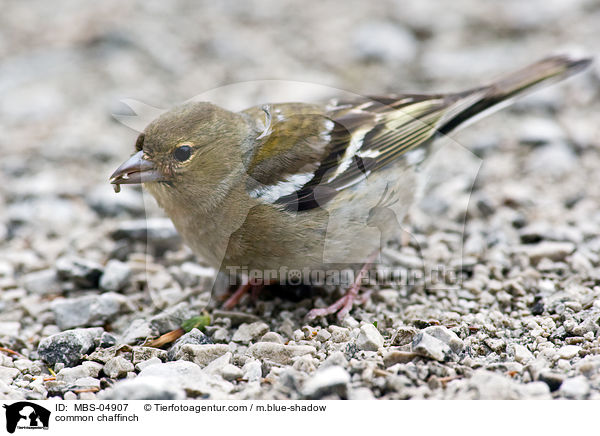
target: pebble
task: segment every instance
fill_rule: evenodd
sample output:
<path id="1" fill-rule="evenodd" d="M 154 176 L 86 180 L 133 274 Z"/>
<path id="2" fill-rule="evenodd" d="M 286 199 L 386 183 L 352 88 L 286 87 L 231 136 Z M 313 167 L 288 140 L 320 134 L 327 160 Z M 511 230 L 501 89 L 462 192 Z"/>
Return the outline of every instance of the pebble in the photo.
<path id="1" fill-rule="evenodd" d="M 452 331 L 444 326 L 431 326 L 424 329 L 423 332 L 447 344 L 454 353 L 459 354 L 463 350 L 464 346 L 464 342 L 459 338 L 457 334 Z"/>
<path id="2" fill-rule="evenodd" d="M 121 356 L 116 356 L 108 361 L 105 365 L 103 369 L 104 372 L 108 377 L 113 379 L 125 377 L 128 372 L 134 371 L 134 365 L 131 361 L 127 360 Z"/>
<path id="3" fill-rule="evenodd" d="M 316 355 L 316 348 L 308 345 L 285 345 L 269 342 L 257 342 L 249 347 L 247 353 L 254 358 L 261 360 L 266 360 L 281 364 L 287 365 L 292 363 L 294 358 L 306 355 Z"/>
<path id="4" fill-rule="evenodd" d="M 159 334 L 163 334 L 176 329 L 180 328 L 184 321 L 188 320 L 194 315 L 191 311 L 188 303 L 183 302 L 173 306 L 169 307 L 154 316 L 150 320 L 150 325 L 154 328 L 158 330 Z"/>
<path id="5" fill-rule="evenodd" d="M 137 216 L 142 215 L 145 211 L 143 199 L 139 192 L 132 190 L 122 190 L 118 195 L 114 195 L 113 191 L 106 183 L 94 189 L 92 189 L 86 197 L 86 201 L 93 210 L 101 216 L 106 217 L 113 217 L 125 214 Z"/>
<path id="6" fill-rule="evenodd" d="M 373 324 L 365 324 L 360 327 L 360 332 L 356 340 L 356 344 L 360 350 L 371 351 L 376 351 L 384 345 L 384 340 L 382 336 L 377 329 Z"/>
<path id="7" fill-rule="evenodd" d="M 520 362 L 518 363 L 526 364 L 530 361 L 534 360 L 534 356 L 525 346 L 518 344 L 513 344 L 512 347 L 515 361 Z"/>
<path id="8" fill-rule="evenodd" d="M 175 249 L 180 245 L 181 239 L 169 218 L 151 218 L 149 219 L 144 219 L 124 221 L 119 222 L 118 228 L 112 232 L 111 236 L 116 240 L 125 239 L 136 241 L 145 242 L 162 250 Z"/>
<path id="9" fill-rule="evenodd" d="M 152 358 L 140 362 L 135 365 L 135 369 L 139 372 L 146 368 L 146 367 L 150 366 L 154 364 L 158 364 L 163 363 L 163 361 L 157 357 L 152 357 Z"/>
<path id="10" fill-rule="evenodd" d="M 193 362 L 200 366 L 206 366 L 211 362 L 229 351 L 229 346 L 222 344 L 207 344 L 203 345 L 189 344 L 183 344 L 174 357 L 177 360 L 184 360 Z"/>
<path id="11" fill-rule="evenodd" d="M 20 373 L 20 371 L 16 368 L 9 368 L 2 366 L 0 366 L 0 381 L 5 382 L 3 383 L 10 384 Z"/>
<path id="12" fill-rule="evenodd" d="M 385 367 L 389 367 L 394 365 L 398 363 L 407 363 L 413 360 L 420 355 L 416 353 L 408 351 L 392 350 L 384 355 L 383 360 Z"/>
<path id="13" fill-rule="evenodd" d="M 127 284 L 132 274 L 131 268 L 125 263 L 115 259 L 110 259 L 105 267 L 99 283 L 101 289 L 114 292 L 121 291 Z"/>
<path id="14" fill-rule="evenodd" d="M 232 364 L 228 364 L 223 367 L 221 371 L 221 375 L 225 380 L 230 381 L 234 381 L 234 380 L 242 378 L 244 375 L 243 370 Z"/>
<path id="15" fill-rule="evenodd" d="M 112 292 L 108 292 L 97 295 L 93 295 L 64 299 L 57 299 L 52 302 L 51 308 L 55 316 L 56 322 L 60 329 L 64 330 L 76 327 L 85 327 L 104 324 L 109 320 L 122 313 L 126 313 L 132 309 L 129 304 L 128 300 L 125 296 Z"/>
<path id="16" fill-rule="evenodd" d="M 232 337 L 232 341 L 242 343 L 248 343 L 254 341 L 258 339 L 262 336 L 269 331 L 269 327 L 266 323 L 262 322 L 257 322 L 249 324 L 244 323 L 240 325 Z"/>
<path id="17" fill-rule="evenodd" d="M 181 360 L 179 361 L 163 363 L 149 366 L 140 372 L 138 378 L 151 376 L 154 377 L 159 377 L 170 381 L 173 385 L 184 389 L 188 395 L 202 395 L 217 396 L 228 392 L 234 387 L 231 383 L 222 379 L 220 381 L 205 374 L 201 368 L 196 364 L 188 361 Z M 192 347 L 192 345 L 185 345 L 184 347 Z"/>
<path id="18" fill-rule="evenodd" d="M 566 345 L 557 350 L 557 351 L 556 355 L 558 359 L 565 359 L 569 360 L 577 356 L 581 350 L 581 347 L 576 345 Z"/>
<path id="19" fill-rule="evenodd" d="M 563 381 L 558 392 L 561 395 L 567 398 L 581 400 L 586 399 L 590 392 L 590 385 L 586 377 L 582 376 L 576 376 L 578 377 L 569 378 Z"/>
<path id="20" fill-rule="evenodd" d="M 275 332 L 267 332 L 260 338 L 260 342 L 272 342 L 282 344 L 285 342 L 282 336 L 279 334 Z"/>
<path id="21" fill-rule="evenodd" d="M 107 400 L 182 400 L 186 399 L 186 394 L 184 389 L 180 386 L 174 385 L 170 379 L 166 379 L 160 376 L 147 376 L 143 377 L 137 377 L 133 379 L 127 379 L 117 382 L 108 389 L 101 392 L 98 399 Z"/>
<path id="22" fill-rule="evenodd" d="M 18 337 L 21 329 L 21 323 L 17 321 L 7 321 L 5 322 L 0 322 L 0 337 L 3 336 L 9 336 Z"/>
<path id="23" fill-rule="evenodd" d="M 213 268 L 205 267 L 192 262 L 186 262 L 182 264 L 176 277 L 181 286 L 207 288 L 212 282 L 216 273 Z"/>
<path id="24" fill-rule="evenodd" d="M 52 269 L 44 269 L 46 270 L 37 271 L 29 273 L 23 276 L 22 281 L 23 287 L 30 293 L 37 295 L 57 294 L 61 292 L 60 284 L 56 270 Z"/>
<path id="25" fill-rule="evenodd" d="M 547 384 L 551 392 L 557 391 L 560 387 L 565 379 L 565 375 L 551 371 L 547 370 L 540 372 L 538 380 Z"/>
<path id="26" fill-rule="evenodd" d="M 73 281 L 75 285 L 84 288 L 93 288 L 98 287 L 100 278 L 103 273 L 103 267 L 98 263 L 84 259 L 70 256 L 59 258 L 55 263 L 56 270 L 60 279 Z"/>
<path id="27" fill-rule="evenodd" d="M 244 365 L 241 370 L 243 374 L 243 378 L 250 382 L 259 381 L 262 376 L 262 366 L 260 362 L 256 360 L 248 360 Z"/>
<path id="28" fill-rule="evenodd" d="M 204 345 L 212 343 L 209 337 L 196 328 L 194 328 L 186 333 L 178 339 L 177 339 L 173 345 L 169 348 L 167 356 L 168 360 L 174 360 L 177 358 L 175 357 L 180 351 L 182 346 L 187 344 L 198 345 Z"/>
<path id="29" fill-rule="evenodd" d="M 329 366 L 321 370 L 316 371 L 313 376 L 306 381 L 302 389 L 302 396 L 309 399 L 318 399 L 324 396 L 333 394 L 338 396 L 343 399 L 348 397 L 348 387 L 351 379 L 349 374 L 343 367 L 337 366 Z"/>
<path id="30" fill-rule="evenodd" d="M 208 365 L 203 368 L 204 372 L 208 374 L 214 373 L 215 374 L 220 374 L 223 368 L 231 362 L 232 354 L 231 352 L 226 352 L 226 353 L 215 359 L 211 361 Z"/>
<path id="31" fill-rule="evenodd" d="M 452 351 L 449 345 L 434 337 L 426 333 L 420 332 L 414 337 L 412 344 L 412 351 L 418 355 L 424 357 L 442 362 L 447 360 L 451 357 Z"/>
<path id="32" fill-rule="evenodd" d="M 123 343 L 128 344 L 134 344 L 138 343 L 143 342 L 148 338 L 155 337 L 159 335 L 158 329 L 150 324 L 150 322 L 144 319 L 134 319 L 129 325 L 123 333 L 121 339 Z"/>
<path id="33" fill-rule="evenodd" d="M 136 365 L 142 362 L 150 359 L 157 358 L 161 361 L 166 361 L 168 358 L 168 351 L 152 347 L 134 346 L 132 349 L 132 364 Z"/>
<path id="34" fill-rule="evenodd" d="M 94 339 L 101 336 L 104 331 L 102 328 L 89 328 L 85 329 L 76 329 L 63 332 L 53 335 L 40 341 L 37 351 L 40 357 L 50 365 L 53 366 L 60 362 L 69 367 L 74 366 L 81 361 L 84 355 L 91 352 L 95 346 Z"/>
<path id="35" fill-rule="evenodd" d="M 74 367 L 66 367 L 62 369 L 57 373 L 56 377 L 58 381 L 63 381 L 66 383 L 72 383 L 81 378 L 88 377 L 98 377 L 98 375 L 102 369 L 103 365 L 96 362 L 84 361 L 82 364 Z"/>
<path id="36" fill-rule="evenodd" d="M 575 245 L 569 242 L 559 242 L 545 241 L 532 246 L 525 246 L 524 251 L 529 257 L 532 263 L 536 264 L 541 260 L 545 258 L 555 261 L 563 260 L 575 250 Z"/>

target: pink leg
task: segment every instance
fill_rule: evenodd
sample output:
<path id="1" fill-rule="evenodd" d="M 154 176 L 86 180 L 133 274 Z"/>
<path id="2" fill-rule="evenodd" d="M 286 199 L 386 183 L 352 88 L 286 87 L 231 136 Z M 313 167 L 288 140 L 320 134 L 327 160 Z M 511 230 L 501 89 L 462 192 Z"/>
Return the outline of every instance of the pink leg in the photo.
<path id="1" fill-rule="evenodd" d="M 234 293 L 227 299 L 223 305 L 225 309 L 229 310 L 236 306 L 244 295 L 250 291 L 251 295 L 252 301 L 256 301 L 260 292 L 264 288 L 264 283 L 261 281 L 252 281 L 252 280 L 247 283 L 240 285 Z"/>
<path id="2" fill-rule="evenodd" d="M 225 309 L 229 310 L 236 306 L 239 302 L 242 297 L 252 288 L 252 283 L 246 283 L 239 286 L 235 292 L 227 299 L 223 305 Z"/>
<path id="3" fill-rule="evenodd" d="M 316 308 L 307 313 L 307 319 L 311 320 L 319 316 L 326 316 L 337 312 L 337 319 L 342 320 L 350 311 L 355 301 L 363 303 L 367 300 L 371 293 L 369 292 L 361 298 L 358 298 L 358 292 L 360 288 L 360 284 L 362 280 L 375 258 L 379 254 L 379 249 L 372 254 L 370 256 L 359 272 L 354 282 L 344 296 L 331 305 L 325 308 Z"/>

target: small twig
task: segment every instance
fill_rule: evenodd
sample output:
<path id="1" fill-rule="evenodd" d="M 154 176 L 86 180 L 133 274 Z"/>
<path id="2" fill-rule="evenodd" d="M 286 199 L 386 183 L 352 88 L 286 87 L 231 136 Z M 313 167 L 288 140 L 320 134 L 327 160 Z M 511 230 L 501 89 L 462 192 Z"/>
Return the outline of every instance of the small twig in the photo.
<path id="1" fill-rule="evenodd" d="M 15 355 L 19 357 L 24 358 L 24 356 L 20 353 L 10 349 L 4 347 L 0 347 L 0 351 L 6 352 L 6 353 Z"/>

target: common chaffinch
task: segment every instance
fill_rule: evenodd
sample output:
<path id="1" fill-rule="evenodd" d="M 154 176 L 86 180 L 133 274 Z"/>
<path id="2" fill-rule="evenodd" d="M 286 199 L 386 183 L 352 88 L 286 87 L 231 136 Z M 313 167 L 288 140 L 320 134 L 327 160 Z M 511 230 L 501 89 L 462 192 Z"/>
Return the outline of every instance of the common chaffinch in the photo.
<path id="1" fill-rule="evenodd" d="M 175 107 L 152 121 L 138 137 L 133 155 L 112 174 L 110 180 L 117 192 L 121 184 L 142 184 L 156 199 L 194 253 L 220 270 L 233 274 L 251 271 L 266 272 L 253 284 L 286 279 L 283 275 L 326 270 L 332 266 L 361 270 L 346 295 L 328 308 L 311 310 L 309 317 L 337 313 L 340 318 L 348 313 L 358 294 L 358 282 L 380 246 L 381 238 L 394 236 L 417 191 L 419 166 L 428 156 L 435 140 L 540 83 L 564 78 L 589 65 L 590 59 L 572 59 L 566 56 L 552 56 L 544 59 L 488 85 L 450 94 L 400 94 L 362 98 L 351 101 L 331 101 L 325 104 L 281 103 L 257 106 L 236 113 L 206 102 L 194 102 Z M 231 306 L 251 285 L 245 283 L 226 305 Z"/>

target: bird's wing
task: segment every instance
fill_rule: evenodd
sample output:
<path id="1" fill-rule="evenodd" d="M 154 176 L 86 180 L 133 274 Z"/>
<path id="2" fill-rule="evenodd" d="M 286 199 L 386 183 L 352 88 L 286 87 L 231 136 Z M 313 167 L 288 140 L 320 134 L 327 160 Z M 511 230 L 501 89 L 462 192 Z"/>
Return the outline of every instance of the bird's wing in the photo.
<path id="1" fill-rule="evenodd" d="M 252 155 L 247 161 L 247 169 L 252 181 L 257 183 L 248 187 L 251 195 L 282 206 L 287 210 L 302 211 L 322 206 L 339 192 L 356 184 L 378 169 L 402 157 L 407 157 L 407 153 L 425 144 L 434 137 L 445 120 L 459 109 L 461 100 L 465 106 L 478 99 L 476 95 L 463 97 L 436 95 L 404 95 L 366 98 L 350 101 L 333 102 L 326 107 L 296 103 L 292 104 L 270 105 L 245 111 L 259 122 L 259 132 Z"/>
<path id="2" fill-rule="evenodd" d="M 488 85 L 458 93 L 431 95 L 406 94 L 364 98 L 346 102 L 340 101 L 325 107 L 298 103 L 267 106 L 249 109 L 245 112 L 254 119 L 264 118 L 260 135 L 256 139 L 256 145 L 247 157 L 248 173 L 259 185 L 252 191 L 256 196 L 280 205 L 289 210 L 302 211 L 322 206 L 339 192 L 356 184 L 373 172 L 402 158 L 412 165 L 427 153 L 412 153 L 413 150 L 428 150 L 422 146 L 429 144 L 437 135 L 445 134 L 511 102 L 513 98 L 542 84 L 547 84 L 578 72 L 590 63 L 590 59 L 573 59 L 566 56 L 551 56 L 509 74 Z"/>

